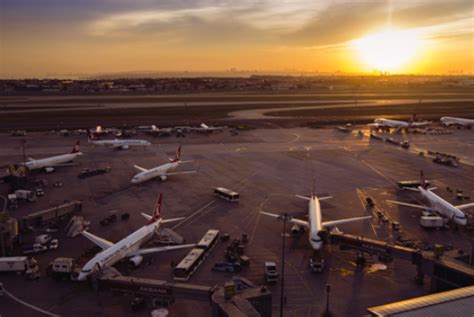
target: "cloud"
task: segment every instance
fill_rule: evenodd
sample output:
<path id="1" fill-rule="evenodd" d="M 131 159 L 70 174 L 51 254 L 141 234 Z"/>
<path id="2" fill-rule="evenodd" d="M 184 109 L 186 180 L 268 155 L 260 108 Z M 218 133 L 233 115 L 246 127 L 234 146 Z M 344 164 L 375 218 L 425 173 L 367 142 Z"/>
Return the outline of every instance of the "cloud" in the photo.
<path id="1" fill-rule="evenodd" d="M 331 45 L 344 43 L 379 29 L 392 26 L 400 28 L 416 28 L 433 26 L 449 21 L 454 21 L 474 15 L 474 2 L 468 0 L 434 1 L 411 2 L 401 1 L 359 1 L 349 2 L 341 1 L 332 3 L 324 9 L 318 12 L 304 25 L 296 31 L 282 36 L 282 40 L 291 44 L 305 46 Z"/>

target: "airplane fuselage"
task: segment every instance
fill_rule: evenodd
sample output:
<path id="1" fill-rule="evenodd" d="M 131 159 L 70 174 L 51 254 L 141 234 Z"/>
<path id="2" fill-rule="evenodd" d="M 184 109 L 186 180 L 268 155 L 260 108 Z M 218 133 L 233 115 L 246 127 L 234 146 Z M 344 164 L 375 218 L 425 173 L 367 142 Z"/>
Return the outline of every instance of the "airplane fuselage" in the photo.
<path id="1" fill-rule="evenodd" d="M 474 126 L 474 119 L 461 118 L 455 117 L 443 117 L 439 119 L 441 123 L 446 126 L 454 125 L 467 126 Z"/>
<path id="2" fill-rule="evenodd" d="M 180 161 L 175 161 L 177 162 L 173 162 L 167 163 L 162 165 L 139 173 L 135 175 L 132 179 L 132 183 L 140 183 L 154 178 L 159 177 L 163 180 L 166 180 L 166 173 L 175 169 L 180 165 Z"/>
<path id="3" fill-rule="evenodd" d="M 69 162 L 73 160 L 78 156 L 83 154 L 80 152 L 76 152 L 78 153 L 72 153 L 59 155 L 47 158 L 29 161 L 23 164 L 30 170 L 32 170 L 44 168 Z"/>
<path id="4" fill-rule="evenodd" d="M 398 129 L 404 129 L 416 127 L 421 127 L 429 125 L 431 122 L 426 121 L 416 122 L 409 122 L 397 120 L 381 118 L 374 119 L 374 123 L 383 126 Z"/>
<path id="5" fill-rule="evenodd" d="M 429 203 L 430 207 L 440 214 L 444 217 L 454 221 L 456 224 L 464 226 L 467 224 L 467 218 L 466 214 L 442 198 L 431 191 L 424 188 L 420 186 L 418 188 L 422 197 Z"/>
<path id="6" fill-rule="evenodd" d="M 151 238 L 159 227 L 161 220 L 159 220 L 151 224 L 144 226 L 108 248 L 97 254 L 84 265 L 79 276 L 78 280 L 85 280 L 87 277 L 94 269 L 99 268 L 102 270 L 110 267 L 128 256 L 135 251 L 137 251 L 144 242 Z"/>
<path id="7" fill-rule="evenodd" d="M 308 205 L 309 229 L 309 242 L 311 246 L 314 250 L 320 250 L 323 243 L 319 234 L 323 230 L 321 212 L 320 205 L 319 201 L 316 196 L 311 196 Z"/>
<path id="8" fill-rule="evenodd" d="M 409 127 L 409 123 L 403 121 L 380 118 L 373 121 L 377 124 L 378 124 L 389 127 L 396 128 L 407 128 Z"/>
<path id="9" fill-rule="evenodd" d="M 120 140 L 116 139 L 114 140 L 102 140 L 90 141 L 92 144 L 101 146 L 112 147 L 120 147 L 139 146 L 147 146 L 151 144 L 151 143 L 145 140 L 134 139 L 124 140 Z"/>

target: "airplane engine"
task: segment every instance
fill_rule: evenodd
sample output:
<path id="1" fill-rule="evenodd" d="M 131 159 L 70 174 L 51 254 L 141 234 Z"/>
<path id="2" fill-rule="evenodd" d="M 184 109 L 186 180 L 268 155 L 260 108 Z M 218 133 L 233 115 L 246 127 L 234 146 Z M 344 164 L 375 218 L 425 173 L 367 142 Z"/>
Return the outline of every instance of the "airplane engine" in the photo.
<path id="1" fill-rule="evenodd" d="M 168 178 L 167 177 L 166 175 L 162 175 L 161 177 L 160 175 L 160 178 L 163 182 L 164 181 Z"/>
<path id="2" fill-rule="evenodd" d="M 293 225 L 291 229 L 291 233 L 294 235 L 297 235 L 303 232 L 304 230 L 305 229 L 300 226 L 296 224 L 294 225 Z"/>
<path id="3" fill-rule="evenodd" d="M 135 256 L 129 259 L 129 263 L 135 267 L 138 267 L 141 263 L 143 260 L 143 256 L 138 255 L 136 256 Z"/>
<path id="4" fill-rule="evenodd" d="M 129 149 L 129 145 L 126 144 L 122 146 L 122 149 L 125 150 Z"/>

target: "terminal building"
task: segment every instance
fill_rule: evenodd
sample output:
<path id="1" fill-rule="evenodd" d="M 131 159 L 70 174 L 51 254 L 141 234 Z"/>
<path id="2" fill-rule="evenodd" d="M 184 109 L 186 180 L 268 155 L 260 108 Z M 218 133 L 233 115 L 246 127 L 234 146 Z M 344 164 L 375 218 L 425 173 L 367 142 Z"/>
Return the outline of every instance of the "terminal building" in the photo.
<path id="1" fill-rule="evenodd" d="M 474 286 L 465 287 L 457 289 L 401 301 L 380 306 L 372 307 L 367 309 L 371 316 L 393 316 L 416 317 L 443 317 L 447 316 L 468 317 L 472 317 L 474 313 Z"/>

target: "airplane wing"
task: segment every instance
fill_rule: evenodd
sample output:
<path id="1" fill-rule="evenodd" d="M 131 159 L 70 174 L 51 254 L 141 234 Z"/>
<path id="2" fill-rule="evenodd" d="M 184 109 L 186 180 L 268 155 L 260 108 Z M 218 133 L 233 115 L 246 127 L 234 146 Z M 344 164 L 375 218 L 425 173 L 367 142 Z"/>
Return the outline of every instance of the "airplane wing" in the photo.
<path id="1" fill-rule="evenodd" d="M 372 216 L 365 216 L 361 217 L 357 217 L 344 219 L 331 221 L 322 222 L 322 226 L 326 228 L 328 227 L 332 227 L 338 225 L 352 222 L 359 221 L 372 218 Z"/>
<path id="2" fill-rule="evenodd" d="M 308 200 L 310 200 L 310 197 L 298 195 L 294 195 L 297 197 L 301 199 Z"/>
<path id="3" fill-rule="evenodd" d="M 174 172 L 162 174 L 167 176 L 171 175 L 186 174 L 198 173 L 196 172 L 198 171 L 186 171 L 182 172 Z"/>
<path id="4" fill-rule="evenodd" d="M 298 225 L 303 226 L 307 228 L 309 227 L 309 222 L 302 220 L 294 218 L 292 218 L 289 220 L 288 221 Z M 271 217 L 277 218 L 277 219 L 281 217 L 280 215 L 266 212 L 262 211 L 260 211 L 260 213 Z"/>
<path id="5" fill-rule="evenodd" d="M 413 204 L 402 202 L 390 200 L 386 200 L 386 202 L 399 205 L 411 207 L 416 208 L 427 210 L 431 209 L 431 208 L 426 206 Z"/>
<path id="6" fill-rule="evenodd" d="M 115 244 L 107 240 L 94 235 L 84 230 L 84 231 L 81 232 L 82 235 L 92 242 L 100 247 L 104 250 L 114 245 Z"/>
<path id="7" fill-rule="evenodd" d="M 461 209 L 466 209 L 472 207 L 474 207 L 474 202 L 472 203 L 471 203 L 460 205 L 454 206 L 457 208 L 463 210 Z"/>
<path id="8" fill-rule="evenodd" d="M 35 161 L 35 159 L 30 157 L 28 157 L 28 161 Z"/>
<path id="9" fill-rule="evenodd" d="M 139 255 L 145 255 L 155 253 L 168 251 L 173 250 L 188 248 L 191 248 L 197 245 L 195 244 L 187 244 L 183 245 L 173 246 L 168 246 L 156 247 L 150 248 L 140 249 L 131 253 L 127 254 L 127 256 L 131 257 Z"/>
<path id="10" fill-rule="evenodd" d="M 318 197 L 316 198 L 320 201 L 330 199 L 334 197 L 332 196 L 324 196 L 322 197 Z M 297 197 L 301 199 L 308 200 L 310 200 L 310 197 L 298 195 L 294 195 Z"/>
<path id="11" fill-rule="evenodd" d="M 134 167 L 142 172 L 148 171 L 148 170 L 144 168 L 137 165 L 134 165 Z"/>
<path id="12" fill-rule="evenodd" d="M 318 197 L 316 198 L 320 201 L 330 199 L 334 197 L 332 196 L 324 196 L 322 197 Z"/>

